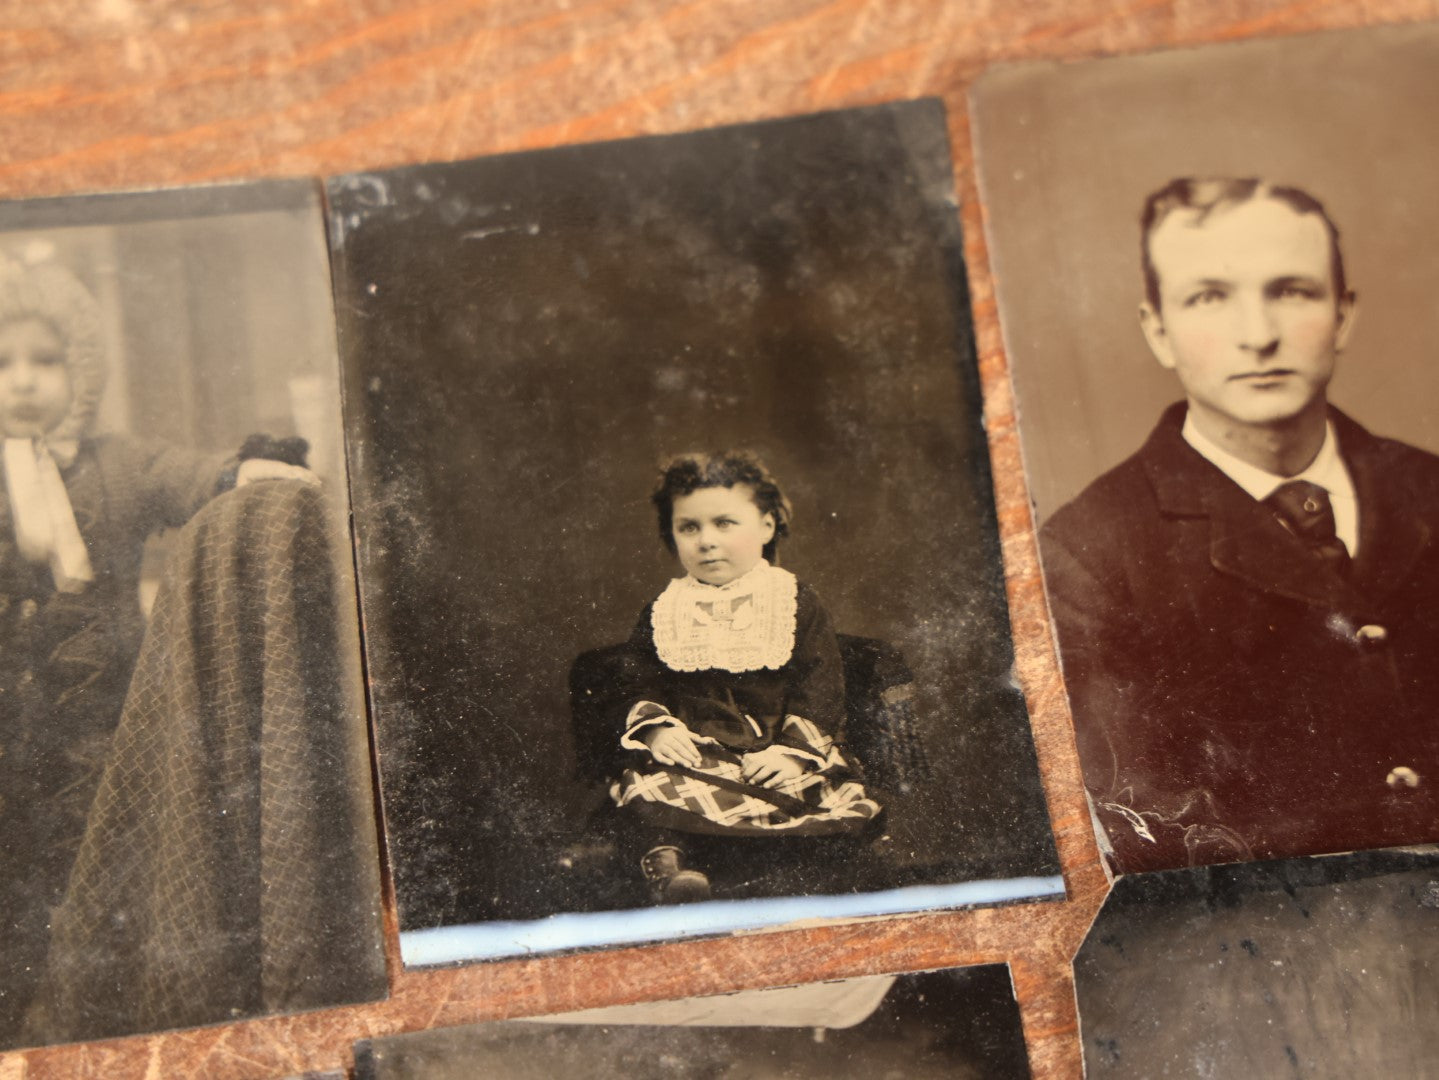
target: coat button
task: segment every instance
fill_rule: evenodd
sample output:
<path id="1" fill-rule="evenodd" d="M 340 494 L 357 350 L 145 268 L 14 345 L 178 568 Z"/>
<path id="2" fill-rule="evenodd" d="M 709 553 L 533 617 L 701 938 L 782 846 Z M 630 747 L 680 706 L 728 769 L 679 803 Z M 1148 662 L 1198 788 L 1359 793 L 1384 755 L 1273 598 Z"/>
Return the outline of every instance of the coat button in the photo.
<path id="1" fill-rule="evenodd" d="M 22 620 L 28 620 L 34 617 L 38 609 L 38 605 L 36 601 L 30 597 L 21 602 L 19 609 L 19 615 Z"/>
<path id="2" fill-rule="evenodd" d="M 1382 644 L 1387 640 L 1388 632 L 1386 628 L 1380 625 L 1372 624 L 1367 624 L 1359 627 L 1355 634 L 1356 640 L 1364 644 Z"/>

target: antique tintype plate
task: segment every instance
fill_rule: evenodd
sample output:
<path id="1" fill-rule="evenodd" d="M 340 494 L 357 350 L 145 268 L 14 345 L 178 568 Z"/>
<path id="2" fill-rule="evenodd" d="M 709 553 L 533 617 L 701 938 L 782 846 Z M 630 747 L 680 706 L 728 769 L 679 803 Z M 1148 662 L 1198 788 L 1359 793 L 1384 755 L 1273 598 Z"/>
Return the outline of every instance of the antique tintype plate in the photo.
<path id="1" fill-rule="evenodd" d="M 1340 1077 L 1433 1075 L 1439 1062 L 1431 1028 L 1439 1000 L 1439 858 L 1432 848 L 1382 851 L 1126 876 L 1117 882 L 1075 960 L 1075 979 L 1087 1077 L 1115 1078 L 1175 1075 Z"/>
<path id="2" fill-rule="evenodd" d="M 1439 665 L 1439 458 L 1439 369 L 1430 359 L 1439 326 L 1438 204 L 1432 196 L 1439 142 L 1419 137 L 1439 103 L 1439 27 L 1427 25 L 1269 41 L 1071 65 L 1029 65 L 991 73 L 974 94 L 981 181 L 1044 573 L 1088 791 L 1102 842 L 1121 871 L 1396 846 L 1439 839 Z"/>
<path id="3" fill-rule="evenodd" d="M 1010 681 L 1011 649 L 943 114 L 934 102 L 338 178 L 328 185 L 362 599 L 385 819 L 407 963 L 719 932 L 804 918 L 878 914 L 1062 892 L 1022 697 Z M 729 521 L 681 502 L 736 494 L 745 533 L 716 576 L 704 566 L 667 596 L 695 604 L 698 658 L 659 662 L 659 620 L 646 609 L 693 556 L 682 520 Z M 755 472 L 674 495 L 674 531 L 660 528 L 649 498 L 664 457 L 730 448 L 757 454 L 792 505 L 793 518 Z M 732 774 L 714 780 L 620 745 L 656 698 L 729 757 Z M 745 773 L 765 750 L 802 763 L 796 784 L 780 792 Z M 611 790 L 674 824 L 662 842 L 632 805 L 618 811 Z M 707 655 L 707 626 L 753 654 Z M 757 558 L 789 523 L 780 573 Z M 652 905 L 652 893 L 701 897 L 713 899 L 681 910 Z M 640 861 L 649 848 L 679 847 L 689 870 L 656 860 Z"/>
<path id="4" fill-rule="evenodd" d="M 525 1021 L 438 1030 L 366 1041 L 355 1048 L 358 1080 L 447 1080 L 468 1077 L 522 1078 L 566 1075 L 633 1080 L 667 1078 L 879 1076 L 1014 1080 L 1030 1077 L 1020 1016 L 1006 964 L 870 977 L 598 1010 Z"/>
<path id="5" fill-rule="evenodd" d="M 0 423 L 4 436 L 0 544 L 0 1048 L 97 1038 L 373 999 L 385 993 L 379 883 L 341 429 L 333 314 L 318 185 L 305 181 L 0 204 Z"/>

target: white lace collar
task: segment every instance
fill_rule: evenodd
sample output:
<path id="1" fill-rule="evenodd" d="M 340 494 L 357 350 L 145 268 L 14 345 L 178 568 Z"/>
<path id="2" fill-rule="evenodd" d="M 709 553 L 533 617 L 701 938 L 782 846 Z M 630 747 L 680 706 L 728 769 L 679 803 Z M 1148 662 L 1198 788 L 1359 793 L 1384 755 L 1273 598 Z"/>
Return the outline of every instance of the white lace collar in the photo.
<path id="1" fill-rule="evenodd" d="M 672 580 L 654 603 L 652 615 L 653 638 L 660 660 L 673 671 L 717 669 L 733 672 L 780 668 L 789 660 L 795 645 L 798 579 L 792 573 L 762 560 L 754 569 L 722 586 L 711 586 L 688 577 Z"/>

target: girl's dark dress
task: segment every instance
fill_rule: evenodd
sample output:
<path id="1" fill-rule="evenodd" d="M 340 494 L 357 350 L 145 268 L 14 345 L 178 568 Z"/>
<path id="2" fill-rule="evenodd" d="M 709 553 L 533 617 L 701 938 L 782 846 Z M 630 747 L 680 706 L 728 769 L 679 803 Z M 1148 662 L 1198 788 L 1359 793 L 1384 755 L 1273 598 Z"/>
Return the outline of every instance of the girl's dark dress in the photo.
<path id="1" fill-rule="evenodd" d="M 879 804 L 867 796 L 860 771 L 844 751 L 844 683 L 838 646 L 829 616 L 813 591 L 783 569 L 764 563 L 726 586 L 712 587 L 688 578 L 675 580 L 643 613 L 631 639 L 635 677 L 618 720 L 626 762 L 610 793 L 618 806 L 632 809 L 653 825 L 685 832 L 730 835 L 826 835 L 861 832 L 880 812 Z M 644 729 L 680 722 L 695 736 L 703 761 L 697 768 L 659 764 L 636 736 Z M 742 755 L 775 747 L 803 767 L 798 776 L 771 788 L 747 782 L 742 775 Z"/>

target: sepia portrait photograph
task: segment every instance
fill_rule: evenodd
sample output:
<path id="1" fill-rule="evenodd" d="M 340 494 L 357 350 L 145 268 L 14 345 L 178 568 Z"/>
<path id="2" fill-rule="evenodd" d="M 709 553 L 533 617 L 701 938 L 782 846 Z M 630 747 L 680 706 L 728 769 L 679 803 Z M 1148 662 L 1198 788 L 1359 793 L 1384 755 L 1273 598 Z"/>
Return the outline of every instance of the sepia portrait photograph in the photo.
<path id="1" fill-rule="evenodd" d="M 428 963 L 730 931 L 807 919 L 881 914 L 1063 894 L 1023 698 L 1016 683 L 944 115 L 938 102 L 918 102 L 776 122 L 335 178 L 328 187 L 365 638 L 386 834 L 406 963 Z"/>
<path id="2" fill-rule="evenodd" d="M 338 369 L 319 188 L 305 181 L 0 204 L 0 707 L 0 1049 L 99 1038 L 380 998 L 386 987 L 379 918 L 380 895 L 340 419 Z"/>
<path id="3" fill-rule="evenodd" d="M 1010 971 L 1004 964 L 860 977 L 715 996 L 656 1002 L 376 1038 L 355 1045 L 356 1080 L 460 1080 L 479 1075 L 506 1080 L 581 1075 L 599 1080 L 798 1080 L 844 1076 L 960 1080 L 1027 1080 L 1031 1076 Z"/>
<path id="4" fill-rule="evenodd" d="M 980 180 L 1048 599 L 1096 831 L 1114 869 L 1127 872 L 1412 844 L 1439 839 L 1439 492 L 1439 304 L 1439 205 L 1433 194 L 1439 143 L 1427 136 L 1439 101 L 1439 26 L 1425 24 L 1262 41 L 1093 62 L 1015 66 L 990 73 L 973 94 Z"/>

